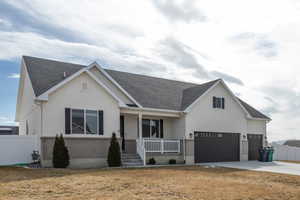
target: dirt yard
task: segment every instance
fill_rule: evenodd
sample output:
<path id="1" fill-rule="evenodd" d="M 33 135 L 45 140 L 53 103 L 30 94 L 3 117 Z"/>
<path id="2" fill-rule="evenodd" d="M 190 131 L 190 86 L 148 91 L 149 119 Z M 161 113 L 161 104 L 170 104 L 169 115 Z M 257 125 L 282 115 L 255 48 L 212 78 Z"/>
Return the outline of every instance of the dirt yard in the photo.
<path id="1" fill-rule="evenodd" d="M 31 199 L 52 200 L 73 200 L 120 199 L 124 200 L 145 199 L 160 199 L 167 200 L 172 199 L 223 200 L 300 200 L 300 176 L 293 176 L 277 174 L 229 169 L 223 168 L 208 168 L 207 167 L 174 167 L 164 168 L 130 169 L 73 170 L 39 169 L 9 168 L 0 168 L 0 199 L 10 200 L 14 199 L 23 200 Z"/>

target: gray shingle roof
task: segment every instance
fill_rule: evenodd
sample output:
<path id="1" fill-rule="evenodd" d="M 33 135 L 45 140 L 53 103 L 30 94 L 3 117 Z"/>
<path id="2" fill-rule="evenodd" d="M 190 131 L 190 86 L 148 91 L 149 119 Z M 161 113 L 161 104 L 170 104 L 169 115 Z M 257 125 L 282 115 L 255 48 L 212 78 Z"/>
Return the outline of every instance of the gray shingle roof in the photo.
<path id="1" fill-rule="evenodd" d="M 144 107 L 161 109 L 178 110 L 182 110 L 182 103 L 181 105 L 182 99 L 183 91 L 188 88 L 197 86 L 196 84 L 188 83 L 153 77 L 129 73 L 110 70 L 106 70 L 110 76 L 120 84 L 134 99 Z"/>
<path id="2" fill-rule="evenodd" d="M 66 72 L 67 77 L 68 77 L 75 73 L 79 70 L 87 66 L 81 65 L 68 63 L 50 60 L 26 56 L 23 56 L 27 69 L 29 76 L 30 77 L 35 95 L 38 96 L 42 94 L 48 90 L 52 87 L 64 80 L 64 72 Z"/>
<path id="3" fill-rule="evenodd" d="M 218 79 L 213 81 L 212 81 L 199 85 L 194 86 L 183 90 L 183 95 L 181 105 L 181 109 L 184 110 L 191 104 L 199 97 L 204 93 L 220 79 Z"/>
<path id="4" fill-rule="evenodd" d="M 300 140 L 288 140 L 283 144 L 286 145 L 294 147 L 300 147 Z"/>
<path id="5" fill-rule="evenodd" d="M 255 118 L 262 118 L 269 119 L 269 120 L 271 119 L 267 116 L 263 114 L 248 104 L 242 100 L 238 98 L 238 99 L 241 103 L 243 107 L 247 110 L 250 115 Z"/>
<path id="6" fill-rule="evenodd" d="M 202 84 L 197 84 L 177 81 L 141 75 L 105 69 L 107 73 L 139 103 L 144 107 L 160 109 L 165 109 L 183 111 L 200 96 L 212 86 L 219 79 Z M 26 56 L 23 56 L 36 97 L 42 94 L 57 84 L 64 80 L 63 74 L 66 72 L 68 77 L 87 66 L 57 61 Z M 259 118 L 269 118 L 246 103 L 239 99 L 241 103 L 250 114 L 252 117 Z"/>

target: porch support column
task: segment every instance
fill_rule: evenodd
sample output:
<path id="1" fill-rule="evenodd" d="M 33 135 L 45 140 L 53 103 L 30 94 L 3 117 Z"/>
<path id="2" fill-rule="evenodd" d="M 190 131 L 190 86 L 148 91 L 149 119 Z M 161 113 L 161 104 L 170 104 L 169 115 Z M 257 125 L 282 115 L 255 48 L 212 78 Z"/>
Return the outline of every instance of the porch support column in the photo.
<path id="1" fill-rule="evenodd" d="M 138 115 L 139 129 L 139 138 L 141 142 L 142 140 L 142 133 L 143 135 L 142 130 L 142 114 L 140 111 Z"/>

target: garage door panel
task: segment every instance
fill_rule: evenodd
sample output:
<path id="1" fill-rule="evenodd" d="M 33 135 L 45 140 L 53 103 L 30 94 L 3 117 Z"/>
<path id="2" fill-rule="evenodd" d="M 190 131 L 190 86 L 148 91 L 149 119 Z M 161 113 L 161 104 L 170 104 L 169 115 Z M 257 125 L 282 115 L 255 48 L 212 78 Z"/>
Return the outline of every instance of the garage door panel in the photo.
<path id="1" fill-rule="evenodd" d="M 206 132 L 195 132 L 195 161 L 196 163 L 205 162 L 211 162 L 234 161 L 238 161 L 239 159 L 239 146 L 240 148 L 239 142 L 240 134 L 236 133 L 226 133 Z"/>

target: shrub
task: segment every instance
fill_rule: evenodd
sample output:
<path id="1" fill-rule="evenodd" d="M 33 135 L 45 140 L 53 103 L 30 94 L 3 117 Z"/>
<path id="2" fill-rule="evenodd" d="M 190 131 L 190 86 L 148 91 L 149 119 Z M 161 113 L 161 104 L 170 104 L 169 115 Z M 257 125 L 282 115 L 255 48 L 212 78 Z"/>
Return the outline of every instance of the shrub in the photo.
<path id="1" fill-rule="evenodd" d="M 148 164 L 153 165 L 157 164 L 156 163 L 156 160 L 154 158 L 150 158 Z"/>
<path id="2" fill-rule="evenodd" d="M 55 168 L 66 168 L 69 164 L 69 159 L 70 161 L 68 150 L 66 146 L 65 145 L 64 139 L 62 133 L 60 136 L 56 135 L 55 140 L 54 146 L 53 149 L 53 156 L 52 161 L 54 169 Z"/>
<path id="3" fill-rule="evenodd" d="M 169 162 L 169 164 L 176 164 L 176 160 L 174 159 L 170 159 Z"/>
<path id="4" fill-rule="evenodd" d="M 121 158 L 120 147 L 116 137 L 116 134 L 114 133 L 113 132 L 112 136 L 108 153 L 108 159 L 107 157 L 108 166 L 113 167 L 117 167 L 121 166 Z"/>

